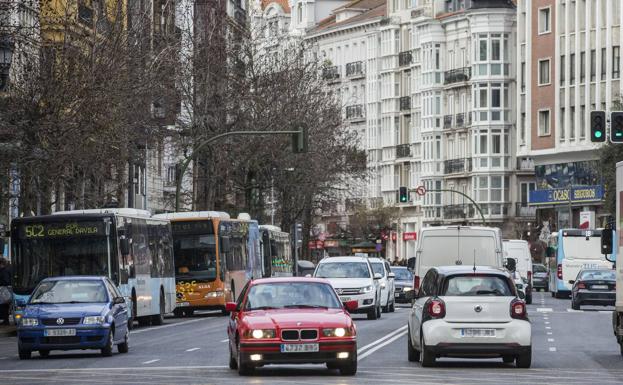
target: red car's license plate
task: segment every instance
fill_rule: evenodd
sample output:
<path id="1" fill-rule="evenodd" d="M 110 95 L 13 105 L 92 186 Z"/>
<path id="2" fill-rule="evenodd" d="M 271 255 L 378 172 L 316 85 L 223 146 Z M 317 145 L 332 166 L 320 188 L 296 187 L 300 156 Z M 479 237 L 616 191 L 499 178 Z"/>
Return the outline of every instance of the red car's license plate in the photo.
<path id="1" fill-rule="evenodd" d="M 309 344 L 281 344 L 281 353 L 298 353 L 315 352 L 319 352 L 319 344 L 315 343 Z"/>

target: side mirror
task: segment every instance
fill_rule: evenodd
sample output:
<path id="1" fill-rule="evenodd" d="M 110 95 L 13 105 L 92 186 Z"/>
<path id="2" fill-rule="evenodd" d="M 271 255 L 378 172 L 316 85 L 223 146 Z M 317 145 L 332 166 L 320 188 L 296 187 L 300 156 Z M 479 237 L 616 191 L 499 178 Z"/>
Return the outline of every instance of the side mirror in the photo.
<path id="1" fill-rule="evenodd" d="M 358 301 L 356 300 L 352 300 L 344 303 L 344 305 L 347 311 L 349 312 L 353 312 L 357 310 L 358 306 Z"/>
<path id="2" fill-rule="evenodd" d="M 375 273 L 374 276 L 374 280 L 379 280 L 383 278 L 383 276 L 379 273 Z"/>
<path id="3" fill-rule="evenodd" d="M 129 239 L 125 238 L 121 238 L 120 243 L 120 250 L 122 255 L 129 255 L 130 253 L 130 248 Z"/>
<path id="4" fill-rule="evenodd" d="M 125 302 L 125 301 L 124 297 L 116 297 L 113 299 L 113 303 L 116 304 L 124 304 Z"/>
<path id="5" fill-rule="evenodd" d="M 220 248 L 219 252 L 222 253 L 229 253 L 230 251 L 230 238 L 227 236 L 222 236 L 220 239 Z"/>
<path id="6" fill-rule="evenodd" d="M 407 260 L 407 268 L 412 271 L 415 270 L 415 266 L 416 258 L 414 257 L 412 257 Z"/>
<path id="7" fill-rule="evenodd" d="M 5 243 L 4 238 L 2 238 L 2 234 L 0 232 L 0 255 L 3 255 L 4 251 L 4 247 Z"/>
<path id="8" fill-rule="evenodd" d="M 572 285 L 575 283 L 575 280 L 569 280 L 568 283 Z"/>
<path id="9" fill-rule="evenodd" d="M 237 304 L 234 302 L 228 302 L 225 304 L 225 308 L 226 312 L 231 313 L 236 312 L 238 311 Z"/>
<path id="10" fill-rule="evenodd" d="M 395 277 L 395 273 L 391 272 L 388 274 L 388 278 L 390 279 L 394 279 Z"/>

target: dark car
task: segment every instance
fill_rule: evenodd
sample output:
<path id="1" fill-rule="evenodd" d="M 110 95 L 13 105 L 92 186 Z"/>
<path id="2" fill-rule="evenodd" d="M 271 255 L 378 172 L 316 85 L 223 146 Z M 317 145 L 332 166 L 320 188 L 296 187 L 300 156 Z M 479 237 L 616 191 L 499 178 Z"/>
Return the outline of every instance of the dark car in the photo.
<path id="1" fill-rule="evenodd" d="M 395 287 L 394 295 L 396 303 L 410 303 L 413 298 L 413 275 L 411 271 L 409 271 L 407 267 L 394 266 L 390 268 L 395 275 L 394 281 Z"/>
<path id="2" fill-rule="evenodd" d="M 616 275 L 615 270 L 611 270 L 601 269 L 602 270 L 587 269 L 579 272 L 575 280 L 570 280 L 569 283 L 573 285 L 571 291 L 572 309 L 579 310 L 581 305 L 591 305 L 614 306 L 616 297 Z"/>
<path id="3" fill-rule="evenodd" d="M 545 266 L 541 264 L 533 264 L 532 284 L 532 288 L 537 291 L 540 290 L 547 291 L 548 289 L 549 276 L 549 272 Z"/>
<path id="4" fill-rule="evenodd" d="M 48 356 L 51 350 L 98 349 L 103 356 L 111 356 L 115 344 L 120 353 L 127 353 L 129 348 L 128 308 L 123 297 L 111 281 L 105 277 L 76 276 L 49 278 L 45 279 L 38 284 L 25 307 L 18 326 L 18 350 L 20 359 L 27 359 L 31 357 L 31 352 L 37 350 L 42 357 Z"/>

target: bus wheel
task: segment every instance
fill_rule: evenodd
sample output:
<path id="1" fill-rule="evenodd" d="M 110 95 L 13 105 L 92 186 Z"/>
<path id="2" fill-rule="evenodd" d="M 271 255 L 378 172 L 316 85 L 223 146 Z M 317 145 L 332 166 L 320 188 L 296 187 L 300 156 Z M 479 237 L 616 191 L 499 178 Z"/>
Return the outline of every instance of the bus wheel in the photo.
<path id="1" fill-rule="evenodd" d="M 183 310 L 179 308 L 176 308 L 174 311 L 174 313 L 175 317 L 180 318 L 183 316 Z"/>
<path id="2" fill-rule="evenodd" d="M 134 328 L 134 321 L 137 320 L 137 304 L 136 295 L 134 291 L 133 290 L 131 299 L 132 303 L 132 317 L 128 319 L 128 329 L 131 330 Z"/>
<path id="3" fill-rule="evenodd" d="M 162 325 L 164 322 L 164 315 L 166 307 L 165 299 L 162 291 L 161 290 L 160 296 L 159 309 L 159 313 L 151 316 L 151 324 L 154 325 Z"/>

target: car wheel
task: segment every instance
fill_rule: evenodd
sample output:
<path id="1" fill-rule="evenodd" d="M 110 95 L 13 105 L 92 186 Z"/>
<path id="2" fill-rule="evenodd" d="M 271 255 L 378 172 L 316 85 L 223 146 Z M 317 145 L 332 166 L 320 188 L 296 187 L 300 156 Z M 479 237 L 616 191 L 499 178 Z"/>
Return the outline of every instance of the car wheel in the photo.
<path id="1" fill-rule="evenodd" d="M 395 312 L 395 300 L 392 300 L 392 302 L 389 310 L 391 311 L 389 312 Z"/>
<path id="2" fill-rule="evenodd" d="M 224 306 L 223 308 L 222 306 L 221 311 L 221 315 L 225 316 L 229 315 L 229 313 Z"/>
<path id="3" fill-rule="evenodd" d="M 528 294 L 530 295 L 526 295 L 526 304 L 532 304 L 532 294 Z"/>
<path id="4" fill-rule="evenodd" d="M 367 313 L 367 319 L 370 320 L 376 320 L 378 317 L 377 310 L 376 306 L 371 308 L 370 308 Z"/>
<path id="5" fill-rule="evenodd" d="M 101 349 L 101 355 L 105 357 L 109 357 L 112 356 L 114 343 L 113 342 L 113 329 L 110 329 L 108 335 L 107 341 L 105 346 Z"/>
<path id="6" fill-rule="evenodd" d="M 531 364 L 531 351 L 530 349 L 527 353 L 521 354 L 516 358 L 516 367 L 519 368 L 530 368 Z"/>
<path id="7" fill-rule="evenodd" d="M 178 318 L 181 318 L 184 314 L 182 310 L 183 309 L 176 308 L 174 311 L 174 316 Z"/>
<path id="8" fill-rule="evenodd" d="M 231 343 L 228 342 L 229 348 L 229 368 L 233 370 L 234 370 L 238 369 L 238 365 L 233 353 L 231 349 Z"/>
<path id="9" fill-rule="evenodd" d="M 353 351 L 352 355 L 349 361 L 339 367 L 340 373 L 341 375 L 346 376 L 352 376 L 356 374 L 358 361 L 357 360 L 357 354 L 356 350 L 354 351 Z"/>
<path id="10" fill-rule="evenodd" d="M 48 350 L 39 350 L 39 355 L 44 358 L 48 357 L 50 355 L 50 351 Z"/>
<path id="11" fill-rule="evenodd" d="M 416 362 L 419 361 L 420 357 L 420 353 L 413 347 L 412 342 L 410 331 L 410 328 L 408 332 L 407 347 L 408 357 L 408 361 L 412 362 Z"/>
<path id="12" fill-rule="evenodd" d="M 436 359 L 436 357 L 431 353 L 429 349 L 425 344 L 424 340 L 423 333 L 421 333 L 420 340 L 420 359 L 422 367 L 429 367 L 434 366 Z"/>
<path id="13" fill-rule="evenodd" d="M 253 371 L 253 367 L 248 364 L 242 359 L 242 355 L 241 353 L 239 344 L 238 343 L 237 350 L 237 358 L 238 374 L 241 376 L 245 376 L 250 375 Z"/>
<path id="14" fill-rule="evenodd" d="M 159 309 L 159 313 L 151 316 L 151 324 L 156 326 L 161 325 L 164 323 L 164 317 L 166 305 L 165 299 L 163 294 L 161 291 L 160 296 Z"/>
<path id="15" fill-rule="evenodd" d="M 31 353 L 33 353 L 29 350 L 23 349 L 18 349 L 18 352 L 20 360 L 26 360 L 31 358 Z"/>
<path id="16" fill-rule="evenodd" d="M 192 317 L 194 314 L 194 309 L 186 309 L 188 310 L 184 310 L 184 316 L 187 317 Z"/>
<path id="17" fill-rule="evenodd" d="M 515 361 L 515 357 L 513 356 L 512 356 L 507 355 L 503 356 L 503 362 L 507 364 L 513 363 Z"/>
<path id="18" fill-rule="evenodd" d="M 579 303 L 575 300 L 572 299 L 571 304 L 572 311 L 573 310 L 580 310 L 580 303 Z"/>
<path id="19" fill-rule="evenodd" d="M 340 369 L 340 365 L 334 362 L 327 362 L 326 365 L 329 370 L 333 370 Z"/>
<path id="20" fill-rule="evenodd" d="M 382 308 L 380 303 L 380 299 L 377 306 L 377 311 L 376 309 L 377 315 L 377 319 L 380 319 L 382 315 Z"/>
<path id="21" fill-rule="evenodd" d="M 554 291 L 552 291 L 550 292 L 551 296 L 555 298 L 556 294 Z"/>
<path id="22" fill-rule="evenodd" d="M 623 357 L 623 341 L 621 341 L 620 343 L 619 341 L 620 349 L 620 353 Z"/>
<path id="23" fill-rule="evenodd" d="M 117 345 L 117 349 L 119 353 L 128 353 L 129 351 L 129 341 L 130 337 L 129 335 L 129 331 L 126 331 L 123 342 Z"/>

